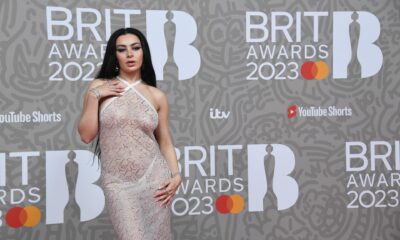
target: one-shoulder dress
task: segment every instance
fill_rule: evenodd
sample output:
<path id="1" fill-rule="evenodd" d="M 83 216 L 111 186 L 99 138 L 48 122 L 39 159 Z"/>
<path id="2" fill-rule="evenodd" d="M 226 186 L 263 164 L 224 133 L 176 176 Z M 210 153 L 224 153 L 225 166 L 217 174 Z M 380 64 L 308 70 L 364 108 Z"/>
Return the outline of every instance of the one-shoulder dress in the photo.
<path id="1" fill-rule="evenodd" d="M 153 194 L 164 181 L 170 177 L 170 172 L 154 135 L 154 131 L 158 124 L 158 114 L 153 105 L 135 88 L 141 81 L 130 84 L 123 79 L 117 78 L 127 86 L 123 95 L 105 100 L 100 106 L 100 131 L 99 140 L 101 152 L 101 185 L 105 194 L 107 210 L 116 234 L 119 240 L 171 240 L 170 209 L 161 207 L 160 203 L 155 201 Z"/>

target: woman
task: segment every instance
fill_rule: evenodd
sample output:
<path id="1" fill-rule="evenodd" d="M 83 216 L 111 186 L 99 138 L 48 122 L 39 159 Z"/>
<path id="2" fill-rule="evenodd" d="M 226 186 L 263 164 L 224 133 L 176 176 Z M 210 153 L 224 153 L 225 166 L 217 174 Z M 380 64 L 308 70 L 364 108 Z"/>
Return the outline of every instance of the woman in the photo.
<path id="1" fill-rule="evenodd" d="M 85 95 L 84 104 L 78 129 L 83 142 L 90 143 L 98 134 L 101 153 L 101 163 L 102 173 L 101 182 L 105 195 L 108 212 L 118 238 L 122 240 L 143 239 L 171 239 L 170 220 L 170 213 L 167 207 L 171 201 L 181 181 L 177 161 L 168 126 L 168 105 L 166 96 L 162 91 L 156 88 L 156 81 L 147 40 L 141 32 L 132 28 L 118 29 L 112 34 L 108 42 L 102 66 L 97 78 L 91 82 L 88 90 Z"/>

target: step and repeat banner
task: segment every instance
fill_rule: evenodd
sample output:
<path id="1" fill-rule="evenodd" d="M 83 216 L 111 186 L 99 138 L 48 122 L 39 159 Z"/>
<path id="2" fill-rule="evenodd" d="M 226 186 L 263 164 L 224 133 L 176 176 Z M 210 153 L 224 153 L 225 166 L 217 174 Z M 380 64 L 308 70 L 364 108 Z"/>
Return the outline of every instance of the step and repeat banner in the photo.
<path id="1" fill-rule="evenodd" d="M 92 239 L 109 240 L 115 237 L 105 204 L 103 191 L 99 185 L 100 171 L 97 159 L 93 154 L 94 146 L 82 144 L 76 129 L 82 106 L 83 94 L 101 66 L 107 40 L 112 32 L 119 28 L 133 26 L 144 32 L 149 42 L 159 87 L 167 94 L 170 106 L 170 124 L 183 181 L 171 206 L 173 239 L 192 240 L 236 239 L 241 240 L 275 239 L 358 240 L 400 240 L 400 45 L 400 1 L 346 0 L 296 0 L 146 1 L 111 0 L 31 1 L 0 1 L 0 239 L 36 240 L 41 239 Z"/>

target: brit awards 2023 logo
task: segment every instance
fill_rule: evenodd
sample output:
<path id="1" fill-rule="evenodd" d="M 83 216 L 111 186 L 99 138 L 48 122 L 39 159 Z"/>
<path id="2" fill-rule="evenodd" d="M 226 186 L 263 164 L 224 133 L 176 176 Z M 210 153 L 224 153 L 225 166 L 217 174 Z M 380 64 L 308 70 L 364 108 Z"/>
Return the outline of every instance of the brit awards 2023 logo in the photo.
<path id="1" fill-rule="evenodd" d="M 346 185 L 346 192 L 348 196 L 348 201 L 347 208 L 353 209 L 364 208 L 397 208 L 400 204 L 399 198 L 400 190 L 400 141 L 396 140 L 391 142 L 387 141 L 372 141 L 368 142 L 354 141 L 345 142 L 345 164 L 347 184 Z"/>
<path id="2" fill-rule="evenodd" d="M 91 220 L 100 215 L 104 208 L 105 200 L 102 189 L 97 185 L 100 175 L 100 169 L 98 165 L 98 159 L 91 152 L 84 150 L 59 150 L 61 151 L 31 152 L 20 152 L 0 153 L 0 202 L 2 205 L 3 214 L 0 215 L 0 226 L 6 226 L 14 228 L 25 227 L 34 227 L 42 222 L 46 224 L 62 224 L 66 218 L 75 221 L 82 222 Z M 28 166 L 34 162 L 35 166 L 45 164 L 45 184 L 39 184 L 46 186 L 45 193 L 39 186 L 35 186 L 34 182 L 38 182 L 38 179 L 31 179 L 39 174 L 32 174 Z M 42 221 L 42 209 L 37 206 L 45 204 L 45 220 Z M 6 174 L 11 172 L 8 166 L 13 166 L 13 172 L 20 170 L 20 175 L 11 174 Z M 17 178 L 11 178 L 13 176 Z"/>
<path id="3" fill-rule="evenodd" d="M 246 14 L 246 41 L 250 45 L 246 56 L 249 73 L 246 80 L 292 80 L 296 79 L 313 80 L 324 80 L 331 75 L 333 79 L 358 79 L 372 77 L 380 71 L 383 63 L 383 54 L 376 42 L 380 35 L 380 23 L 378 18 L 372 13 L 364 11 L 345 12 L 341 11 L 329 12 L 298 12 L 294 13 L 279 11 L 269 13 L 249 10 Z M 333 25 L 332 39 L 322 39 L 320 32 L 322 24 L 326 25 L 326 21 L 331 21 Z M 312 26 L 311 34 L 305 34 L 304 26 Z M 332 65 L 327 64 L 332 58 Z M 332 42 L 332 46 L 328 43 Z"/>
<path id="4" fill-rule="evenodd" d="M 246 145 L 213 145 L 208 148 L 201 146 L 186 146 L 181 150 L 176 148 L 180 168 L 185 178 L 178 189 L 177 194 L 171 205 L 173 214 L 177 216 L 192 215 L 207 215 L 217 212 L 221 214 L 238 214 L 246 210 L 250 212 L 261 212 L 271 207 L 280 211 L 292 207 L 297 201 L 299 194 L 299 188 L 296 180 L 291 175 L 295 168 L 295 156 L 293 152 L 287 145 L 279 144 L 250 144 Z M 245 180 L 234 172 L 235 166 L 240 159 L 237 154 L 243 154 L 247 149 L 248 181 L 248 193 L 245 192 Z M 269 201 L 269 196 L 273 196 L 274 201 Z M 248 202 L 244 201 L 247 194 Z"/>
<path id="5" fill-rule="evenodd" d="M 157 80 L 164 80 L 167 72 L 176 71 L 177 80 L 187 80 L 193 78 L 200 69 L 201 59 L 199 52 L 193 44 L 197 36 L 197 24 L 192 15 L 182 11 L 153 10 L 125 9 L 106 9 L 102 12 L 94 8 L 80 8 L 72 9 L 55 6 L 46 6 L 47 38 L 52 44 L 48 56 L 51 73 L 49 81 L 60 81 L 64 80 L 75 81 L 79 80 L 88 81 L 92 80 L 97 69 L 101 64 L 105 51 L 106 43 L 112 32 L 112 20 L 118 19 L 123 21 L 125 27 L 132 27 L 135 17 L 141 17 L 145 14 L 147 39 L 150 46 L 154 68 Z M 94 39 L 93 43 L 86 43 L 87 39 Z M 77 19 L 72 19 L 75 14 Z M 89 18 L 93 20 L 85 20 Z"/>

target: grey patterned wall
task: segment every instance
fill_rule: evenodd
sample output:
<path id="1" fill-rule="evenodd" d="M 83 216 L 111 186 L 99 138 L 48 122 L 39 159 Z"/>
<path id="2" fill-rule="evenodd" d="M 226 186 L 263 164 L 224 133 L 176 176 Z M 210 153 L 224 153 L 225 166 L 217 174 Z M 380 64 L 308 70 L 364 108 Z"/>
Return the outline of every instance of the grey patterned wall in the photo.
<path id="1" fill-rule="evenodd" d="M 89 153 L 94 149 L 80 142 L 76 129 L 84 93 L 90 79 L 96 74 L 108 32 L 124 26 L 128 17 L 131 24 L 147 33 L 158 74 L 158 86 L 167 93 L 170 105 L 170 124 L 184 179 L 183 183 L 171 207 L 174 239 L 236 239 L 240 240 L 267 239 L 348 239 L 391 240 L 400 239 L 400 160 L 399 125 L 400 1 L 342 0 L 244 1 L 232 0 L 210 1 L 90 1 L 16 1 L 0 1 L 0 134 L 0 239 L 112 239 L 114 235 L 110 221 L 101 201 L 101 191 L 97 191 L 98 167 Z M 79 23 L 96 24 L 95 30 L 84 27 L 80 35 Z M 18 219 L 19 207 L 25 208 L 26 219 Z M 89 184 L 87 193 L 73 187 Z M 167 12 L 174 17 L 167 21 Z M 90 178 L 77 180 L 78 175 Z"/>

